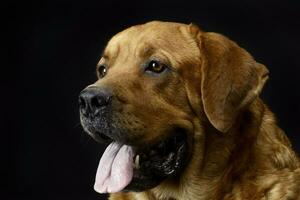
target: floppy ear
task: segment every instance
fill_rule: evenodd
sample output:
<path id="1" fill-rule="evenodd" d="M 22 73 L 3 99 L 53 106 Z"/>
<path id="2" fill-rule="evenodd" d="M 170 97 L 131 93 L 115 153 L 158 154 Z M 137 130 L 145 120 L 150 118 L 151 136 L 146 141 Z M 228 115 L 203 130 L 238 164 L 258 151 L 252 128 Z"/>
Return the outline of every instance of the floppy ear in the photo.
<path id="1" fill-rule="evenodd" d="M 202 59 L 201 74 L 201 95 L 205 113 L 213 126 L 221 132 L 227 132 L 234 123 L 240 111 L 252 102 L 259 94 L 264 84 L 268 78 L 268 71 L 265 66 L 256 62 L 249 53 L 227 38 L 217 33 L 207 33 L 199 31 L 196 36 Z M 191 25 L 190 30 L 195 33 L 197 27 Z"/>

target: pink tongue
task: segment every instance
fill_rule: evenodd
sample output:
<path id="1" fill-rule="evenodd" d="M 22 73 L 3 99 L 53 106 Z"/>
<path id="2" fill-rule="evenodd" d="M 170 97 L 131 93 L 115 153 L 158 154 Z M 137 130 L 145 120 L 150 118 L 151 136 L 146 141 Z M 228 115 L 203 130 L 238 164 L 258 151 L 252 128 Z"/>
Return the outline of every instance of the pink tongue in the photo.
<path id="1" fill-rule="evenodd" d="M 97 171 L 96 175 L 94 188 L 96 192 L 103 193 L 113 193 L 118 192 L 125 188 L 129 184 L 132 179 L 133 173 L 133 158 L 134 154 L 132 148 L 132 147 L 114 142 L 113 141 L 106 149 L 100 161 Z"/>

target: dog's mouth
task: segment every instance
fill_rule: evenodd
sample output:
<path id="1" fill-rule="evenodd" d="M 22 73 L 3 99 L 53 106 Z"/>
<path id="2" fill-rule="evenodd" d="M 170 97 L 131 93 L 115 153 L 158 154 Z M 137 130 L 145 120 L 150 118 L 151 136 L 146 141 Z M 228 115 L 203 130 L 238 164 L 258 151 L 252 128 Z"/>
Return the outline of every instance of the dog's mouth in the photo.
<path id="1" fill-rule="evenodd" d="M 186 133 L 177 132 L 170 137 L 166 139 L 148 147 L 146 143 L 142 148 L 119 143 L 118 141 L 112 141 L 106 149 L 100 161 L 97 171 L 94 189 L 100 193 L 113 193 L 123 191 L 141 191 L 153 188 L 167 178 L 175 177 L 181 172 L 185 165 L 188 158 L 187 154 L 188 148 Z M 105 139 L 108 140 L 107 136 L 101 136 Z"/>

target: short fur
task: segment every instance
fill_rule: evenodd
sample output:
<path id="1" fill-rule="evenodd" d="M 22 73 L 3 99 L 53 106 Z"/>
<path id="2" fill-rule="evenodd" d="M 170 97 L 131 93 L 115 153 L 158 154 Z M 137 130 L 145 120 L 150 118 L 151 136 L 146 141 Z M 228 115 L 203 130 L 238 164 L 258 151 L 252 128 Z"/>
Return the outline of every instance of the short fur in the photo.
<path id="1" fill-rule="evenodd" d="M 190 158 L 189 162 L 179 177 L 166 180 L 156 187 L 150 190 L 138 193 L 134 192 L 111 194 L 109 200 L 232 200 L 280 200 L 285 199 L 300 200 L 300 163 L 286 135 L 277 125 L 273 114 L 258 96 L 268 77 L 268 71 L 265 66 L 256 62 L 248 52 L 229 39 L 220 34 L 202 31 L 197 26 L 177 23 L 161 22 L 151 22 L 146 24 L 131 27 L 113 37 L 108 44 L 100 62 L 109 64 L 107 76 L 97 81 L 94 85 L 108 86 L 113 89 L 124 104 L 119 114 L 122 119 L 122 125 L 141 145 L 153 143 L 166 135 L 166 128 L 178 124 L 188 130 L 188 138 L 190 142 Z M 173 71 L 160 77 L 154 77 L 143 74 L 139 65 L 153 55 L 172 67 Z"/>

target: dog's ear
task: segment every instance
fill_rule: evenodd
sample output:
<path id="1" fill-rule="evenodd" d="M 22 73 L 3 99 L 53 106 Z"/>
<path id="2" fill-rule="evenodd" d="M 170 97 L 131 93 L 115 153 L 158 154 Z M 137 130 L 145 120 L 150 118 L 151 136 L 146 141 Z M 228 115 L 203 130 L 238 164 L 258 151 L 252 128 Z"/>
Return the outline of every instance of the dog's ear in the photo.
<path id="1" fill-rule="evenodd" d="M 195 35 L 200 51 L 202 63 L 201 64 L 201 94 L 204 111 L 212 125 L 221 132 L 227 132 L 234 123 L 240 111 L 248 105 L 258 96 L 268 77 L 268 71 L 265 66 L 256 62 L 249 53 L 227 38 L 217 33 L 202 32 L 194 25 L 190 25 L 189 27 L 191 34 Z"/>

